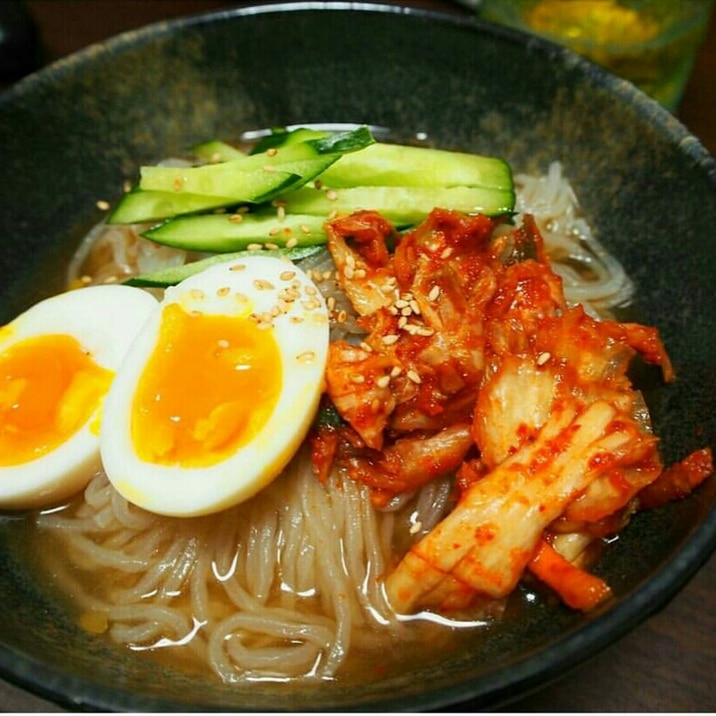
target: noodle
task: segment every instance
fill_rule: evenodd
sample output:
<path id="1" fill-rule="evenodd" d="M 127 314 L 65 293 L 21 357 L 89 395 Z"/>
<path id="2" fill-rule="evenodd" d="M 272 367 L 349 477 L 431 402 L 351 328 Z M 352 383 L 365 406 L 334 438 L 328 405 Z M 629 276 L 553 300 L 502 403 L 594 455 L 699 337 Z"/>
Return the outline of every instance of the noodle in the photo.
<path id="1" fill-rule="evenodd" d="M 82 501 L 71 509 L 38 515 L 38 530 L 52 532 L 63 544 L 71 567 L 64 566 L 60 555 L 52 565 L 63 588 L 73 595 L 82 610 L 106 614 L 111 639 L 139 650 L 181 642 L 191 636 L 192 646 L 223 680 L 232 681 L 267 676 L 332 676 L 340 668 L 358 632 L 364 649 L 385 625 L 400 628 L 381 589 L 379 576 L 385 571 L 396 520 L 392 514 L 382 515 L 371 508 L 366 489 L 352 481 L 335 479 L 324 486 L 315 479 L 307 454 L 301 453 L 278 480 L 249 502 L 210 518 L 174 519 L 152 515 L 130 505 L 113 490 L 102 473 L 89 483 Z M 446 503 L 430 507 L 442 515 Z"/>

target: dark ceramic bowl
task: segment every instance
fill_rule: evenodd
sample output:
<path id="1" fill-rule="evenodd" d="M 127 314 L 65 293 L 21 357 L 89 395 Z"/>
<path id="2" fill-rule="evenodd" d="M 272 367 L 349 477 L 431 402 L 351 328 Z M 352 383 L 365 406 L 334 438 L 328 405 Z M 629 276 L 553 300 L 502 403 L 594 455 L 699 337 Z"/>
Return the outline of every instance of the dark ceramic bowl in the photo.
<path id="1" fill-rule="evenodd" d="M 99 218 L 96 199 L 117 199 L 123 180 L 133 176 L 138 164 L 152 162 L 207 138 L 235 138 L 242 130 L 301 123 L 369 123 L 407 135 L 423 131 L 439 145 L 506 156 L 516 170 L 544 170 L 551 159 L 561 160 L 600 239 L 620 258 L 637 285 L 635 318 L 660 327 L 680 380 L 666 389 L 656 382 L 647 395 L 668 463 L 715 440 L 716 310 L 713 291 L 716 277 L 716 163 L 676 120 L 642 94 L 560 48 L 460 18 L 381 6 L 312 3 L 243 9 L 149 27 L 84 51 L 22 82 L 0 99 L 0 132 L 3 166 L 0 231 L 3 240 L 0 321 L 5 322 L 34 301 L 61 289 L 63 269 L 83 231 Z M 550 681 L 612 642 L 667 603 L 704 562 L 716 546 L 716 481 L 712 478 L 688 499 L 638 516 L 605 554 L 600 569 L 618 594 L 617 603 L 589 618 L 548 604 L 537 605 L 476 638 L 465 650 L 400 676 L 349 687 L 325 683 L 293 690 L 257 685 L 226 687 L 141 663 L 79 633 L 62 608 L 18 561 L 7 545 L 19 521 L 0 521 L 0 668 L 5 678 L 71 708 L 127 710 L 429 709 L 470 700 L 470 708 L 493 707 Z"/>

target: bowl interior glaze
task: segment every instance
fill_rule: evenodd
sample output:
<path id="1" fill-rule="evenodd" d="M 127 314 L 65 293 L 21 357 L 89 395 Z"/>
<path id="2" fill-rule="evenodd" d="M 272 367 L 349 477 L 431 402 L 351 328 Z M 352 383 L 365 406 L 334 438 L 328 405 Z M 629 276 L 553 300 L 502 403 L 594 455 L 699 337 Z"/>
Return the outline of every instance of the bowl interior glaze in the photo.
<path id="1" fill-rule="evenodd" d="M 153 162 L 209 138 L 235 139 L 245 130 L 306 123 L 368 123 L 405 137 L 423 133 L 439 146 L 505 156 L 516 171 L 545 171 L 550 160 L 561 161 L 600 240 L 621 260 L 637 286 L 634 318 L 660 327 L 680 380 L 667 388 L 647 374 L 647 395 L 667 463 L 715 441 L 716 317 L 713 290 L 716 267 L 716 163 L 673 117 L 632 87 L 559 47 L 460 17 L 378 5 L 302 3 L 234 10 L 155 25 L 90 48 L 24 80 L 0 98 L 0 123 L 6 178 L 0 190 L 3 282 L 0 286 L 0 322 L 6 322 L 30 304 L 63 288 L 64 268 L 84 231 L 102 217 L 95 201 L 118 199 L 124 179 L 135 179 L 138 165 Z M 118 653 L 77 630 L 61 603 L 47 595 L 10 546 L 9 534 L 23 528 L 19 519 L 0 518 L 0 604 L 13 618 L 0 621 L 0 668 L 5 678 L 71 708 L 111 710 L 199 710 L 430 709 L 470 700 L 469 708 L 490 708 L 546 683 L 613 641 L 670 600 L 716 547 L 716 483 L 712 477 L 694 496 L 664 509 L 640 514 L 605 554 L 599 569 L 620 596 L 615 605 L 586 618 L 544 601 L 530 608 L 516 607 L 501 624 L 476 636 L 465 649 L 402 674 L 365 683 L 222 686 Z"/>

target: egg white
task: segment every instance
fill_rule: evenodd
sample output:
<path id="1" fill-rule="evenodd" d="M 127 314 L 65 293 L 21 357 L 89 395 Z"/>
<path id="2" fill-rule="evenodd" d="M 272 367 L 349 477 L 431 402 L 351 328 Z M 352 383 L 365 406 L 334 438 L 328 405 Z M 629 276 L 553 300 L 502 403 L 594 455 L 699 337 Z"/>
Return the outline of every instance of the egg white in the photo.
<path id="1" fill-rule="evenodd" d="M 159 514 L 174 516 L 195 516 L 219 511 L 250 498 L 275 478 L 299 448 L 309 429 L 323 391 L 329 339 L 328 313 L 323 297 L 307 275 L 291 263 L 274 257 L 252 255 L 240 260 L 214 266 L 167 290 L 164 299 L 148 320 L 120 368 L 107 398 L 101 443 L 101 454 L 105 471 L 118 492 L 135 505 Z M 131 429 L 133 399 L 145 366 L 157 345 L 163 309 L 171 303 L 178 303 L 187 311 L 234 316 L 267 315 L 278 307 L 280 294 L 290 285 L 297 289 L 300 299 L 281 303 L 281 310 L 269 321 L 281 355 L 283 381 L 277 405 L 264 425 L 253 438 L 222 461 L 206 467 L 190 467 L 150 463 L 139 456 L 132 440 Z M 251 396 L 227 396 L 227 400 L 240 397 L 251 401 Z"/>
<path id="2" fill-rule="evenodd" d="M 142 323 L 158 303 L 156 299 L 141 289 L 118 285 L 88 287 L 60 294 L 46 299 L 34 305 L 0 330 L 0 354 L 25 339 L 54 334 L 68 335 L 76 339 L 97 365 L 115 373 Z M 68 439 L 50 452 L 21 464 L 0 466 L 0 507 L 7 509 L 28 509 L 53 505 L 81 490 L 101 466 L 99 454 L 101 402 L 83 426 Z"/>

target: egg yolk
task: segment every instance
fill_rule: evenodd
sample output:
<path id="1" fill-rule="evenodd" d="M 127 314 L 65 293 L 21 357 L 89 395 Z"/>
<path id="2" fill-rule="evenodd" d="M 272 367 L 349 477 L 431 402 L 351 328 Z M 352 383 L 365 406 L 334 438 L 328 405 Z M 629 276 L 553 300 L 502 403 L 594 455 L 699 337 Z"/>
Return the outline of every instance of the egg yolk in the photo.
<path id="1" fill-rule="evenodd" d="M 51 452 L 66 441 L 90 419 L 108 390 L 114 373 L 96 364 L 75 338 L 60 334 L 50 334 L 24 339 L 14 344 L 0 354 L 0 465 L 7 466 L 23 464 Z"/>
<path id="2" fill-rule="evenodd" d="M 282 379 L 281 354 L 272 330 L 260 327 L 252 318 L 187 312 L 176 303 L 163 308 L 158 342 L 143 371 L 133 399 L 131 433 L 135 450 L 141 459 L 157 464 L 205 467 L 218 463 L 250 441 L 263 427 L 275 408 L 281 391 Z"/>

